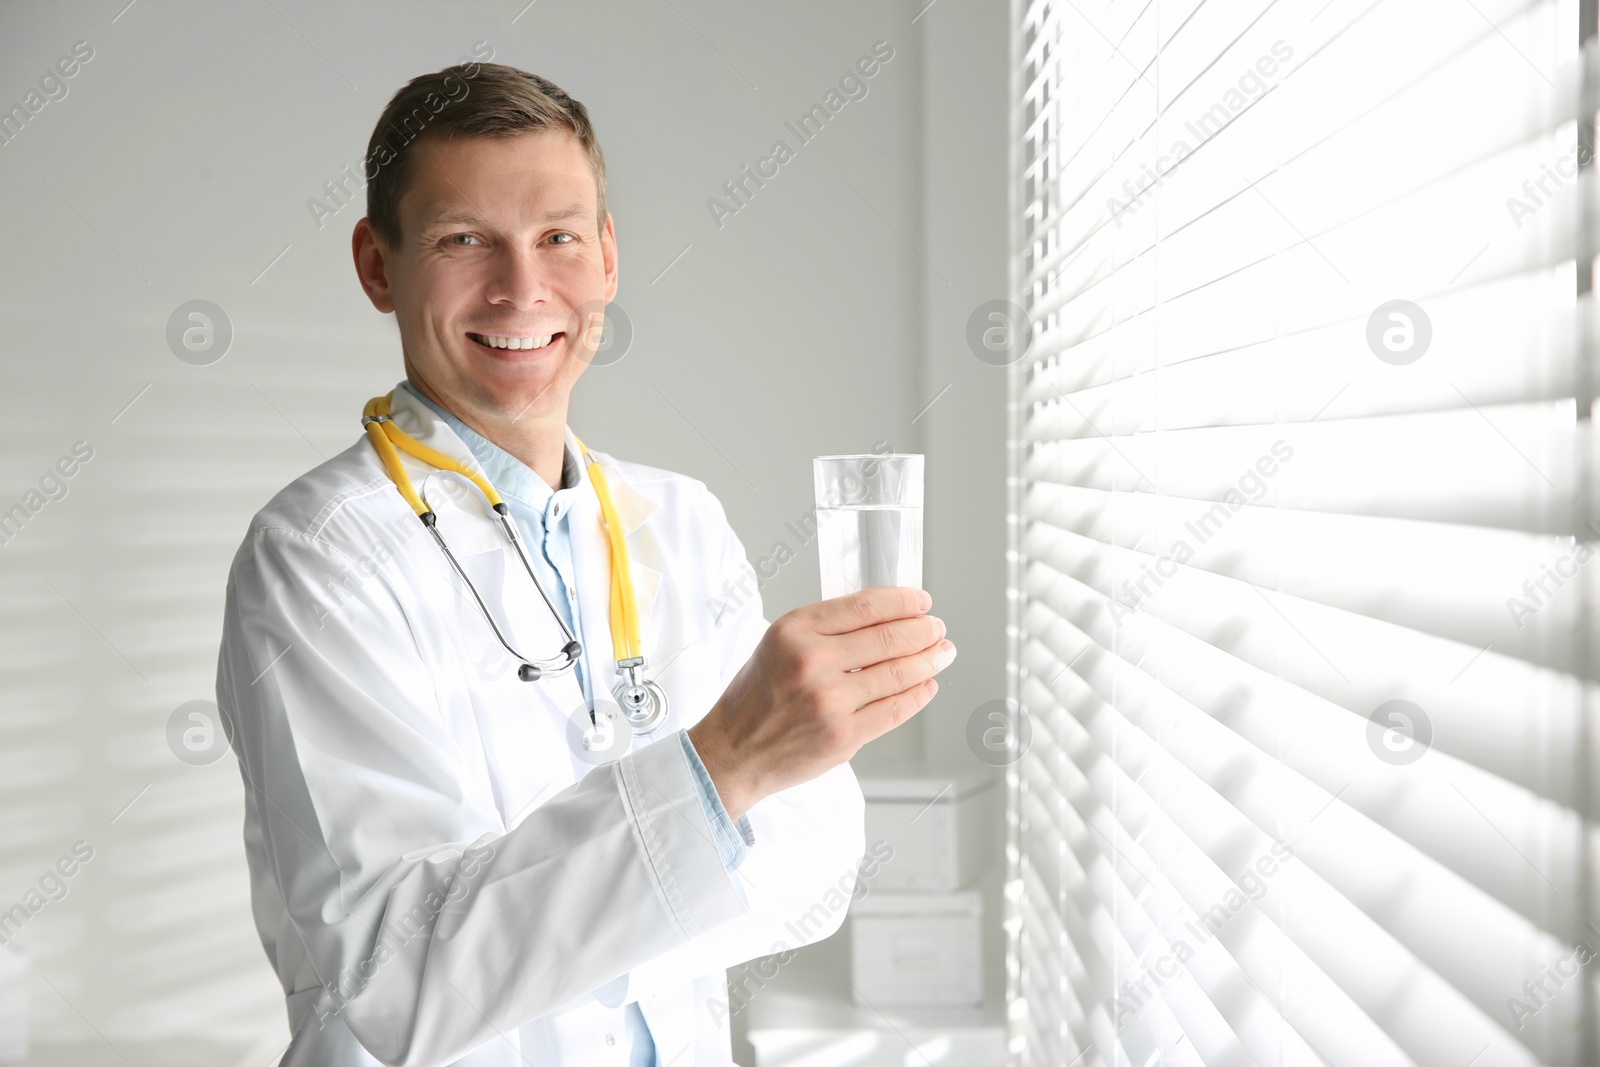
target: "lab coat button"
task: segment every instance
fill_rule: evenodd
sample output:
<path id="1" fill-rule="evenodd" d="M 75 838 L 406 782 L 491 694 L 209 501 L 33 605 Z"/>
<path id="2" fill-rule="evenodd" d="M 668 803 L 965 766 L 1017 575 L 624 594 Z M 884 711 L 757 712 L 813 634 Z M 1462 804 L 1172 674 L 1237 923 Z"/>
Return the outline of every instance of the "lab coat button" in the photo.
<path id="1" fill-rule="evenodd" d="M 616 1041 L 614 1034 L 610 1033 L 606 1033 L 605 1039 L 608 1046 L 614 1046 Z"/>

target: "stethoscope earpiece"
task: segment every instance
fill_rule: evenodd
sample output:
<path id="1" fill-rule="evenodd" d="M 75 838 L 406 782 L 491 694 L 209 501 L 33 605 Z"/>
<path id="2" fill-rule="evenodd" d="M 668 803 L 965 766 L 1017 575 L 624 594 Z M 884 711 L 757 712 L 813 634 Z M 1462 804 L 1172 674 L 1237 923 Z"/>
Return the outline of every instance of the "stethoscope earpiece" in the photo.
<path id="1" fill-rule="evenodd" d="M 544 672 L 540 667 L 524 661 L 518 669 L 518 675 L 521 680 L 527 682 L 538 681 L 543 676 Z M 582 654 L 582 645 L 574 638 L 563 647 L 561 655 L 567 663 L 575 663 Z"/>

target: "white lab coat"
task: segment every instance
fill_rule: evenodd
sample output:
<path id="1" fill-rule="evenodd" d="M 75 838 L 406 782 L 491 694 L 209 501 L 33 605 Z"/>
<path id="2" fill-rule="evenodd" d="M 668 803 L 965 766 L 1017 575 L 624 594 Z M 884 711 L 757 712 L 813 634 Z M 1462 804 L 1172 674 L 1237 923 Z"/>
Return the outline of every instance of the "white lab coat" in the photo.
<path id="1" fill-rule="evenodd" d="M 849 764 L 760 801 L 747 812 L 755 843 L 732 877 L 721 862 L 677 732 L 700 720 L 756 646 L 766 627 L 744 550 L 712 493 L 696 479 L 594 453 L 607 472 L 632 558 L 645 653 L 673 704 L 669 720 L 622 755 L 594 765 L 575 755 L 588 717 L 576 674 L 525 683 L 364 438 L 289 485 L 255 516 L 230 572 L 216 692 L 246 781 L 245 839 L 256 927 L 285 991 L 293 1040 L 282 1067 L 353 1067 L 364 1064 L 627 1067 L 626 1003 L 638 999 L 664 1065 L 724 1067 L 732 1062 L 725 967 L 821 939 L 838 929 L 864 847 L 863 799 Z M 440 475 L 427 488 L 442 531 L 518 650 L 543 659 L 560 648 L 559 630 L 475 491 L 450 493 Z M 609 555 L 587 470 L 570 517 L 584 655 L 598 694 L 617 680 L 608 623 Z M 424 443 L 479 470 L 469 448 L 428 407 L 398 388 L 392 401 L 397 425 Z M 405 463 L 419 488 L 432 469 L 406 455 Z"/>

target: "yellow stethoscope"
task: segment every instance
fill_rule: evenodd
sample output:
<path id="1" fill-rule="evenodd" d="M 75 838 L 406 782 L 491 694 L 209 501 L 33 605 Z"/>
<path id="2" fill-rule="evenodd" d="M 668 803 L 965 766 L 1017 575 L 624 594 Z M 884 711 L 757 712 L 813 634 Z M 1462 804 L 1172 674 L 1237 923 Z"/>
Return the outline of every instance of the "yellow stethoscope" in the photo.
<path id="1" fill-rule="evenodd" d="M 368 401 L 361 421 L 392 480 L 466 586 L 501 646 L 521 664 L 517 675 L 526 682 L 569 671 L 582 655 L 582 647 L 540 584 L 509 509 L 495 489 L 482 475 L 412 438 L 396 425 L 391 415 L 392 393 Z M 476 588 L 438 531 L 435 513 L 414 486 L 401 461 L 399 449 L 439 469 L 465 476 L 483 493 L 497 516 L 502 530 L 567 641 L 556 658 L 539 660 L 525 656 L 510 645 Z M 610 550 L 610 629 L 621 681 L 612 690 L 620 709 L 636 734 L 654 730 L 667 716 L 670 703 L 662 687 L 643 677 L 646 663 L 643 653 L 628 548 L 604 472 L 579 440 L 601 510 Z M 593 708 L 589 709 L 591 723 L 597 725 Z"/>

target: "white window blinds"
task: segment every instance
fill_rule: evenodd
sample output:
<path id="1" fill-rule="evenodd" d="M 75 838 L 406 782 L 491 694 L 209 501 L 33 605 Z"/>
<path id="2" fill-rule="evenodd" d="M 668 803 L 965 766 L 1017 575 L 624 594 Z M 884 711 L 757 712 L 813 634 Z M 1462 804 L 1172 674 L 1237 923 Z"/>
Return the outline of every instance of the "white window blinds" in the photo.
<path id="1" fill-rule="evenodd" d="M 1595 395 L 1593 119 L 1598 102 L 1593 0 L 1192 0 L 1127 3 L 1020 0 L 1015 4 L 1013 293 L 1032 325 L 1031 345 L 1011 369 L 1011 696 L 1023 721 L 1009 783 L 1007 929 L 1012 1062 L 1025 1065 L 1164 1064 L 1496 1065 L 1600 1063 L 1594 1007 L 1600 945 L 1592 819 L 1597 511 L 1591 416 Z"/>

